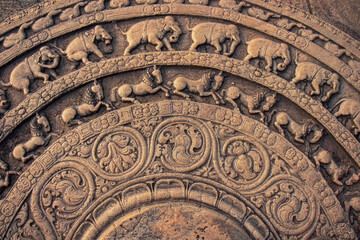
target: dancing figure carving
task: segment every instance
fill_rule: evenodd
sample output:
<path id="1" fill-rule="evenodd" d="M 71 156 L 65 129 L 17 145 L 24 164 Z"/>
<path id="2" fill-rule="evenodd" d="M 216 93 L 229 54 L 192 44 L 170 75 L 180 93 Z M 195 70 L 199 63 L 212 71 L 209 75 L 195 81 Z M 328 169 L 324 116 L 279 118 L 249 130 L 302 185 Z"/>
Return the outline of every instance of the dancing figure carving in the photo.
<path id="1" fill-rule="evenodd" d="M 98 111 L 98 110 L 102 105 L 106 106 L 107 110 L 111 110 L 110 104 L 106 103 L 107 102 L 102 101 L 104 97 L 102 85 L 95 80 L 93 86 L 87 88 L 86 92 L 83 98 L 84 103 L 65 108 L 61 115 L 61 119 L 66 125 L 70 126 L 76 124 L 81 124 L 84 122 L 79 119 L 74 119 L 78 116 L 81 117 L 88 116 Z"/>
<path id="2" fill-rule="evenodd" d="M 221 86 L 223 82 L 224 78 L 221 71 L 216 76 L 214 71 L 204 74 L 200 79 L 194 80 L 181 76 L 177 77 L 171 84 L 173 88 L 173 93 L 183 97 L 190 101 L 190 96 L 182 91 L 188 89 L 190 92 L 199 94 L 201 97 L 208 96 L 212 96 L 216 103 L 216 104 L 225 103 L 219 93 L 216 92 Z"/>
<path id="3" fill-rule="evenodd" d="M 30 152 L 42 146 L 47 146 L 52 136 L 60 136 L 56 133 L 50 133 L 51 129 L 50 123 L 46 117 L 37 113 L 35 117 L 31 120 L 30 125 L 31 133 L 32 137 L 27 141 L 23 143 L 18 144 L 13 150 L 11 154 L 15 159 L 20 160 L 24 163 L 30 159 L 36 158 L 37 154 L 27 154 Z"/>
<path id="4" fill-rule="evenodd" d="M 143 95 L 156 93 L 160 90 L 164 91 L 166 97 L 169 97 L 169 89 L 160 85 L 164 81 L 162 76 L 161 71 L 158 67 L 154 66 L 152 69 L 150 68 L 147 69 L 146 75 L 144 75 L 142 82 L 137 84 L 122 84 L 121 86 L 113 88 L 111 91 L 111 103 L 117 102 L 119 97 L 123 101 L 129 101 L 135 103 L 139 103 L 139 101 L 129 95 L 133 94 L 137 96 L 141 96 Z"/>
<path id="5" fill-rule="evenodd" d="M 150 43 L 156 46 L 156 51 L 161 51 L 164 45 L 166 46 L 168 50 L 174 50 L 171 44 L 178 41 L 179 37 L 182 33 L 179 23 L 171 16 L 167 16 L 163 18 L 147 20 L 135 24 L 126 32 L 122 32 L 126 37 L 127 41 L 129 44 L 125 50 L 123 55 L 130 55 L 130 52 L 141 43 Z M 173 32 L 169 39 L 166 36 L 167 32 Z"/>
<path id="6" fill-rule="evenodd" d="M 254 94 L 248 94 L 243 91 L 239 88 L 235 86 L 231 86 L 226 90 L 222 90 L 222 95 L 224 96 L 225 100 L 229 102 L 233 105 L 234 109 L 240 112 L 240 109 L 235 101 L 237 99 L 239 99 L 241 104 L 245 106 L 248 110 L 250 114 L 260 114 L 262 123 L 266 121 L 264 112 L 267 112 L 273 107 L 277 100 L 276 97 L 276 93 L 270 95 L 266 92 L 262 92 Z"/>
<path id="7" fill-rule="evenodd" d="M 13 87 L 18 90 L 22 90 L 26 96 L 29 92 L 30 82 L 37 78 L 43 78 L 45 84 L 50 78 L 49 74 L 55 78 L 58 77 L 54 69 L 59 65 L 60 61 L 60 56 L 55 51 L 46 46 L 40 48 L 40 50 L 31 56 L 27 58 L 22 62 L 16 66 L 10 75 L 10 82 L 6 83 L 0 81 L 0 84 L 4 86 Z M 44 69 L 48 69 L 49 75 L 43 71 Z"/>
<path id="8" fill-rule="evenodd" d="M 192 31 L 192 37 L 193 43 L 189 50 L 194 52 L 198 46 L 206 43 L 211 45 L 216 48 L 215 53 L 219 54 L 222 52 L 224 55 L 229 56 L 233 54 L 237 46 L 241 41 L 239 32 L 236 25 L 232 24 L 228 25 L 219 23 L 205 22 L 207 23 L 201 23 L 192 28 L 188 27 L 188 29 Z M 227 53 L 227 47 L 225 43 L 225 39 L 230 39 L 231 43 L 229 51 Z"/>
<path id="9" fill-rule="evenodd" d="M 278 43 L 267 39 L 257 38 L 247 42 L 248 46 L 247 50 L 248 54 L 243 61 L 248 62 L 253 58 L 264 58 L 267 64 L 264 68 L 268 71 L 273 71 L 276 75 L 278 70 L 281 71 L 285 70 L 285 69 L 291 61 L 291 57 L 290 52 L 288 45 L 282 43 Z M 275 58 L 282 58 L 285 62 L 276 64 Z"/>

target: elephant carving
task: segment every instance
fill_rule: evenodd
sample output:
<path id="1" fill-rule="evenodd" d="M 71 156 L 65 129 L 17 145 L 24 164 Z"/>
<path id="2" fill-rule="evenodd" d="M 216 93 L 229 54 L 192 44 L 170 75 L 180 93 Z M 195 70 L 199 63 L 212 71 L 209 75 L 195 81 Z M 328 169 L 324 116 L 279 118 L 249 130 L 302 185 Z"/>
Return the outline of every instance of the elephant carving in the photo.
<path id="1" fill-rule="evenodd" d="M 341 116 L 348 116 L 352 119 L 354 126 L 353 124 L 352 131 L 353 129 L 355 135 L 358 135 L 360 131 L 360 105 L 358 101 L 353 99 L 347 98 L 342 98 L 336 103 L 335 104 L 330 111 L 333 113 L 336 118 L 340 117 Z"/>
<path id="2" fill-rule="evenodd" d="M 60 56 L 55 51 L 46 46 L 40 48 L 40 50 L 31 56 L 27 58 L 22 62 L 16 66 L 10 75 L 10 80 L 8 83 L 0 82 L 1 85 L 6 86 L 11 86 L 18 90 L 22 90 L 25 94 L 29 94 L 29 87 L 31 81 L 37 78 L 43 78 L 45 84 L 49 79 L 50 75 L 42 71 L 45 69 L 48 69 L 50 74 L 55 78 L 57 75 L 54 69 L 59 65 L 60 61 Z"/>
<path id="3" fill-rule="evenodd" d="M 75 61 L 76 62 L 81 61 L 85 64 L 90 63 L 88 56 L 89 53 L 93 53 L 101 59 L 105 58 L 103 54 L 100 50 L 95 43 L 95 41 L 104 41 L 106 45 L 110 45 L 112 38 L 111 36 L 102 26 L 98 25 L 92 29 L 82 34 L 71 41 L 67 47 L 65 51 L 57 47 L 55 47 L 71 61 Z"/>
<path id="4" fill-rule="evenodd" d="M 189 50 L 194 52 L 198 46 L 206 43 L 211 45 L 215 47 L 216 49 L 215 53 L 219 54 L 221 51 L 225 55 L 229 56 L 233 54 L 237 45 L 241 42 L 240 37 L 239 31 L 236 26 L 232 24 L 228 25 L 219 23 L 213 23 L 209 22 L 205 23 L 201 23 L 192 28 L 187 28 L 192 31 L 192 37 L 193 43 Z M 225 39 L 230 39 L 231 43 L 229 51 L 227 53 L 227 47 L 225 43 Z"/>
<path id="5" fill-rule="evenodd" d="M 253 58 L 264 58 L 267 63 L 265 69 L 270 72 L 271 68 L 276 75 L 278 71 L 283 71 L 288 65 L 291 61 L 291 57 L 288 45 L 282 43 L 278 43 L 267 39 L 257 38 L 247 42 L 248 46 L 247 50 L 248 54 L 243 61 L 248 62 Z M 276 58 L 282 58 L 285 62 L 276 64 Z"/>
<path id="6" fill-rule="evenodd" d="M 156 46 L 156 51 L 161 51 L 164 45 L 166 46 L 168 50 L 174 50 L 170 44 L 178 41 L 179 37 L 182 33 L 179 23 L 171 16 L 167 16 L 163 18 L 147 20 L 135 24 L 126 32 L 122 32 L 126 37 L 127 41 L 129 44 L 125 50 L 123 55 L 130 55 L 130 52 L 141 43 L 150 43 Z M 167 32 L 173 32 L 169 39 L 165 36 Z"/>
<path id="7" fill-rule="evenodd" d="M 311 81 L 311 83 L 313 90 L 311 90 L 310 95 L 320 95 L 321 91 L 320 87 L 325 84 L 329 85 L 332 89 L 327 92 L 324 97 L 323 95 L 320 101 L 324 102 L 328 101 L 330 97 L 334 94 L 338 93 L 340 88 L 340 82 L 339 77 L 337 74 L 325 69 L 318 65 L 311 62 L 298 62 L 297 58 L 296 56 L 295 62 L 297 66 L 295 72 L 295 77 L 290 81 L 295 84 L 301 81 L 306 80 Z"/>

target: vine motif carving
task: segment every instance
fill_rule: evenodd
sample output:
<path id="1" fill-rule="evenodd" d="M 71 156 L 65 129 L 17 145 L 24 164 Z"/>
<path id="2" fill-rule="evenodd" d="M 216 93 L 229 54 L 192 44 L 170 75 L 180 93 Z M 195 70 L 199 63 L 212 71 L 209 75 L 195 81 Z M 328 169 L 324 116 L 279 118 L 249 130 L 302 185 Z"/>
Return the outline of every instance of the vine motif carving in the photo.
<path id="1" fill-rule="evenodd" d="M 268 153 L 262 145 L 254 140 L 244 136 L 235 136 L 226 140 L 222 147 L 220 160 L 216 159 L 213 160 L 215 168 L 222 180 L 233 187 L 245 190 L 253 189 L 264 181 L 269 176 L 270 166 L 270 161 Z"/>
<path id="2" fill-rule="evenodd" d="M 81 209 L 88 196 L 90 191 L 88 183 L 80 173 L 71 169 L 64 169 L 64 170 L 57 172 L 42 189 L 40 195 L 41 206 L 43 207 L 45 215 L 46 215 L 50 222 L 54 224 L 55 228 L 60 235 L 65 234 L 71 226 L 72 221 L 82 213 Z"/>
<path id="3" fill-rule="evenodd" d="M 274 226 L 285 235 L 297 235 L 308 234 L 312 227 L 314 222 L 319 217 L 317 211 L 319 211 L 312 196 L 308 194 L 306 190 L 302 187 L 297 180 L 291 180 L 295 177 L 286 177 L 276 176 L 261 188 L 265 189 L 262 193 L 252 197 L 251 198 L 257 207 L 262 208 L 268 216 L 272 218 Z"/>
<path id="4" fill-rule="evenodd" d="M 102 142 L 98 146 L 96 152 L 97 157 L 100 159 L 99 162 L 100 167 L 106 171 L 106 172 L 114 174 L 118 173 L 122 173 L 126 171 L 132 167 L 136 162 L 138 160 L 137 145 L 130 135 L 121 134 L 120 132 L 116 134 L 111 134 L 105 137 Z"/>
<path id="5" fill-rule="evenodd" d="M 208 128 L 203 124 L 196 121 L 186 122 L 189 120 L 182 121 L 181 118 L 175 118 L 172 123 L 169 119 L 164 122 L 168 124 L 161 124 L 156 128 L 161 130 L 156 133 L 155 157 L 160 157 L 162 164 L 169 169 L 182 172 L 190 171 L 202 165 L 208 158 L 210 154 L 210 135 Z"/>
<path id="6" fill-rule="evenodd" d="M 160 117 L 150 117 L 150 118 L 139 120 L 135 120 L 131 122 L 132 127 L 139 130 L 145 137 L 149 137 L 151 136 L 155 126 L 162 121 L 162 118 Z"/>
<path id="7" fill-rule="evenodd" d="M 127 174 L 133 174 L 141 168 L 144 163 L 146 154 L 146 148 L 145 141 L 139 132 L 138 132 L 132 128 L 126 127 L 119 127 L 121 128 L 106 131 L 97 138 L 94 144 L 92 155 L 94 160 L 99 166 L 102 169 L 107 173 L 113 175 L 125 176 Z"/>

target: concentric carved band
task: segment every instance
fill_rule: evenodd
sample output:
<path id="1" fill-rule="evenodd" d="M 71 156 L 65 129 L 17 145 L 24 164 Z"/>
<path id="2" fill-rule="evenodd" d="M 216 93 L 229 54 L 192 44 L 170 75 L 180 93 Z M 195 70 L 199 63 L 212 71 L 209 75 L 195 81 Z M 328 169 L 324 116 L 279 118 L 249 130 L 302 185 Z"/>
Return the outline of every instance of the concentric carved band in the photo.
<path id="1" fill-rule="evenodd" d="M 35 221 L 45 235 L 46 239 L 57 239 L 58 234 L 55 233 L 55 228 L 57 233 L 66 233 L 67 228 L 61 225 L 59 226 L 53 223 L 53 215 L 66 220 L 70 219 L 74 219 L 80 216 L 94 198 L 95 190 L 95 186 L 92 175 L 86 167 L 75 162 L 69 161 L 65 163 L 60 163 L 48 170 L 34 188 L 31 197 L 31 206 Z"/>
<path id="2" fill-rule="evenodd" d="M 360 85 L 359 76 L 353 72 L 351 67 L 346 64 L 334 55 L 323 48 L 296 34 L 255 18 L 226 9 L 206 6 L 198 6 L 194 9 L 191 5 L 177 4 L 158 4 L 155 9 L 153 6 L 135 6 L 124 8 L 103 11 L 81 16 L 58 26 L 54 26 L 41 32 L 36 35 L 24 40 L 17 45 L 10 49 L 0 53 L 0 66 L 4 65 L 22 53 L 36 46 L 49 40 L 62 35 L 92 24 L 102 22 L 106 22 L 138 17 L 169 14 L 180 15 L 185 15 L 211 17 L 231 21 L 235 23 L 241 24 L 277 38 L 288 43 L 312 56 L 321 62 L 332 68 L 358 90 L 360 90 Z M 128 14 L 128 8 L 131 8 L 131 14 Z M 146 10 L 151 7 L 153 11 Z"/>
<path id="3" fill-rule="evenodd" d="M 263 70 L 254 67 L 242 61 L 214 54 L 187 52 L 178 51 L 174 52 L 169 51 L 167 52 L 145 53 L 130 56 L 126 56 L 90 64 L 84 68 L 68 74 L 48 84 L 47 85 L 28 97 L 14 109 L 10 110 L 0 122 L 0 126 L 3 130 L 0 136 L 1 141 L 21 122 L 35 112 L 39 110 L 61 94 L 71 90 L 78 86 L 98 78 L 117 73 L 129 70 L 141 68 L 153 65 L 193 65 L 213 68 L 232 73 L 233 74 L 255 82 L 281 94 L 299 106 L 315 118 L 325 127 L 353 158 L 356 163 L 360 166 L 360 144 L 350 132 L 325 108 L 317 101 L 311 98 L 293 84 L 278 76 Z"/>
<path id="4" fill-rule="evenodd" d="M 290 172 L 296 172 L 307 189 L 311 189 L 317 201 L 321 204 L 322 210 L 326 213 L 337 236 L 341 236 L 341 230 L 348 225 L 348 220 L 346 219 L 341 206 L 336 197 L 323 178 L 320 172 L 316 171 L 311 162 L 307 157 L 293 146 L 282 136 L 270 130 L 264 125 L 257 121 L 243 115 L 239 115 L 228 109 L 213 105 L 201 103 L 193 103 L 197 111 L 183 111 L 179 112 L 178 110 L 188 106 L 190 102 L 184 101 L 163 101 L 156 103 L 152 103 L 157 110 L 155 116 L 163 117 L 183 115 L 188 116 L 187 118 L 198 118 L 203 120 L 225 125 L 236 130 L 249 137 L 254 137 L 266 148 L 278 154 L 288 165 L 291 169 Z M 0 205 L 0 215 L 5 217 L 0 218 L 0 235 L 4 235 L 8 226 L 14 217 L 18 209 L 29 193 L 37 183 L 41 184 L 47 182 L 52 172 L 48 170 L 58 162 L 65 161 L 59 170 L 70 166 L 65 164 L 72 158 L 66 157 L 84 142 L 99 135 L 102 131 L 106 132 L 109 128 L 113 128 L 115 124 L 130 124 L 134 119 L 138 119 L 136 113 L 134 106 L 130 106 L 105 114 L 100 117 L 82 125 L 66 134 L 55 142 L 25 170 L 9 193 Z M 106 124 L 99 128 L 95 123 L 102 119 Z M 252 190 L 251 196 L 256 192 L 261 191 L 258 186 L 257 191 Z M 135 105 L 144 108 L 149 104 Z M 40 219 L 36 221 L 43 222 L 41 215 L 39 215 Z M 85 159 L 79 162 L 90 162 Z M 303 213 L 303 209 L 299 212 L 295 214 Z M 86 176 L 85 169 L 82 173 Z M 302 199 L 302 193 L 298 196 Z M 22 183 L 27 181 L 27 185 Z M 129 182 L 129 184 L 134 184 L 134 182 Z M 43 171 L 47 174 L 42 175 Z M 341 228 L 337 229 L 338 226 L 342 226 Z M 36 202 L 39 202 L 39 196 Z M 26 189 L 22 188 L 26 185 Z"/>

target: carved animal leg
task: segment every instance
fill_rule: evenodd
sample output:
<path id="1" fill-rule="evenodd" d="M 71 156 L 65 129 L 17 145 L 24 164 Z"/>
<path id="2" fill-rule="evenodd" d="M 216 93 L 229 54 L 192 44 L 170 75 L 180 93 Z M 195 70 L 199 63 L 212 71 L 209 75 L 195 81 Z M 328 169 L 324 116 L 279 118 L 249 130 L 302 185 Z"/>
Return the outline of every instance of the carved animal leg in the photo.
<path id="1" fill-rule="evenodd" d="M 69 126 L 76 125 L 80 125 L 84 123 L 82 120 L 76 119 L 72 119 L 68 121 L 67 124 Z"/>
<path id="2" fill-rule="evenodd" d="M 173 92 L 175 92 L 173 93 L 181 96 L 187 99 L 188 100 L 190 100 L 190 96 L 189 95 L 178 90 L 174 90 Z"/>
<path id="3" fill-rule="evenodd" d="M 301 81 L 305 80 L 306 79 L 306 75 L 302 76 L 304 75 L 299 74 L 295 74 L 295 79 L 294 77 L 291 81 L 291 83 L 296 84 Z"/>
<path id="4" fill-rule="evenodd" d="M 304 141 L 301 137 L 303 136 L 295 135 L 294 140 L 295 138 L 295 141 L 302 143 L 304 143 Z"/>
<path id="5" fill-rule="evenodd" d="M 261 121 L 264 122 L 265 121 L 265 117 L 264 113 L 260 110 L 256 110 L 256 109 L 249 108 L 249 113 L 252 114 L 258 114 L 256 113 L 260 114 L 261 118 Z"/>
<path id="6" fill-rule="evenodd" d="M 354 124 L 356 127 L 355 131 L 354 131 L 356 136 L 357 135 L 358 135 L 360 128 L 360 115 L 357 116 L 357 117 L 353 119 Z"/>
<path id="7" fill-rule="evenodd" d="M 149 42 L 157 46 L 154 48 L 158 51 L 161 51 L 162 47 L 163 49 L 164 43 L 157 38 L 155 37 L 154 37 L 150 39 L 149 38 Z M 164 39 L 165 41 L 165 38 Z"/>
<path id="8" fill-rule="evenodd" d="M 236 103 L 232 98 L 226 97 L 226 100 L 232 104 L 234 108 L 234 110 L 239 112 L 240 114 L 240 109 Z"/>
<path id="9" fill-rule="evenodd" d="M 49 75 L 45 73 L 41 72 L 38 72 L 34 73 L 35 76 L 41 78 L 45 79 L 44 80 L 44 84 L 48 82 L 49 78 Z"/>
<path id="10" fill-rule="evenodd" d="M 50 141 L 53 136 L 59 137 L 59 135 L 55 133 L 51 133 L 49 134 L 48 134 L 46 138 L 44 140 L 44 146 L 48 145 Z"/>
<path id="11" fill-rule="evenodd" d="M 174 51 L 174 50 L 171 45 L 171 44 L 167 38 L 163 38 L 163 42 L 169 51 Z"/>
<path id="12" fill-rule="evenodd" d="M 122 97 L 121 100 L 125 102 L 127 101 L 130 102 L 137 104 L 140 103 L 139 101 L 134 98 L 128 97 Z"/>
<path id="13" fill-rule="evenodd" d="M 247 55 L 244 59 L 244 61 L 248 63 L 251 59 L 256 57 L 258 56 L 253 56 L 251 54 Z"/>
<path id="14" fill-rule="evenodd" d="M 313 90 L 310 91 L 310 95 L 312 96 L 315 95 L 319 95 L 321 92 L 319 83 L 318 85 L 314 79 L 312 83 Z"/>
<path id="15" fill-rule="evenodd" d="M 111 110 L 112 108 L 110 104 L 106 102 L 102 101 L 100 102 L 102 106 L 103 104 L 105 106 L 107 110 Z"/>
<path id="16" fill-rule="evenodd" d="M 265 59 L 267 63 L 267 65 L 265 67 L 266 70 L 270 72 L 273 64 L 273 61 L 272 56 L 266 56 Z"/>
<path id="17" fill-rule="evenodd" d="M 33 159 L 37 159 L 35 158 L 39 155 L 35 154 L 31 154 L 25 157 L 21 157 L 21 161 L 24 163 L 26 163 L 28 160 Z"/>
<path id="18" fill-rule="evenodd" d="M 124 55 L 130 55 L 130 53 L 133 49 L 134 48 L 140 43 L 135 43 L 129 42 L 129 44 L 126 48 L 124 52 Z"/>
<path id="19" fill-rule="evenodd" d="M 211 42 L 211 43 L 216 49 L 215 53 L 218 54 L 220 54 L 222 50 L 222 48 L 219 42 L 220 41 L 215 41 Z"/>
<path id="20" fill-rule="evenodd" d="M 275 121 L 274 124 L 275 126 L 278 130 L 282 136 L 286 136 L 285 135 L 284 131 L 279 123 Z"/>
<path id="21" fill-rule="evenodd" d="M 225 102 L 223 98 L 218 92 L 212 91 L 217 97 L 221 104 L 225 104 Z"/>

